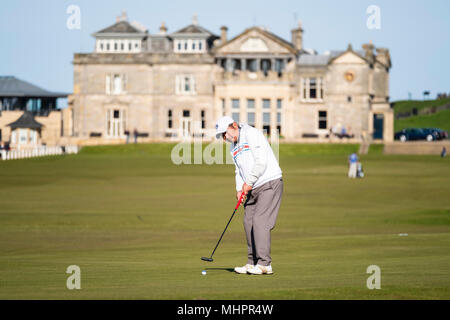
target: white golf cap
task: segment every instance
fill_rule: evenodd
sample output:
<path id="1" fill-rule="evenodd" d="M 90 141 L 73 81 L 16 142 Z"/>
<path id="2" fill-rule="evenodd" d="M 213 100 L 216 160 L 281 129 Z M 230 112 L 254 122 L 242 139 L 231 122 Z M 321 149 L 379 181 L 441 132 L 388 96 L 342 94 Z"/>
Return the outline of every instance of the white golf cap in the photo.
<path id="1" fill-rule="evenodd" d="M 223 116 L 217 120 L 215 128 L 216 128 L 216 138 L 219 139 L 221 138 L 223 133 L 226 132 L 226 131 L 230 124 L 231 124 L 234 122 L 235 122 L 231 117 L 227 116 Z"/>

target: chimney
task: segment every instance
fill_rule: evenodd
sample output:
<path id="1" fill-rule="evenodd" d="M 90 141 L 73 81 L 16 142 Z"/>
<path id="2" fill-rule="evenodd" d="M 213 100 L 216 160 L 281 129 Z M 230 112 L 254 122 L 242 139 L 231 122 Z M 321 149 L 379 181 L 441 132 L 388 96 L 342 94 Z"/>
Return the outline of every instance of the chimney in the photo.
<path id="1" fill-rule="evenodd" d="M 160 29 L 160 34 L 163 35 L 165 35 L 167 31 L 167 27 L 166 27 L 164 22 L 162 22 L 159 31 Z"/>
<path id="2" fill-rule="evenodd" d="M 374 50 L 375 46 L 371 43 L 373 42 L 371 40 L 370 42 L 362 45 L 363 50 L 364 48 L 365 54 L 365 58 L 372 63 L 374 62 Z"/>
<path id="3" fill-rule="evenodd" d="M 221 44 L 223 44 L 227 42 L 227 32 L 228 28 L 226 26 L 222 26 L 221 29 Z"/>
<path id="4" fill-rule="evenodd" d="M 116 19 L 116 23 L 123 21 L 127 21 L 127 15 L 126 10 L 122 10 L 122 12 L 121 16 L 117 16 Z"/>
<path id="5" fill-rule="evenodd" d="M 376 60 L 377 60 L 384 64 L 387 68 L 391 68 L 391 62 L 389 50 L 386 48 L 377 48 L 376 51 L 377 55 L 376 56 Z"/>
<path id="6" fill-rule="evenodd" d="M 303 30 L 301 25 L 301 21 L 299 19 L 298 24 L 298 28 L 293 29 L 291 30 L 292 40 L 292 44 L 294 45 L 295 49 L 299 51 L 302 50 L 303 44 L 302 46 L 302 42 Z"/>

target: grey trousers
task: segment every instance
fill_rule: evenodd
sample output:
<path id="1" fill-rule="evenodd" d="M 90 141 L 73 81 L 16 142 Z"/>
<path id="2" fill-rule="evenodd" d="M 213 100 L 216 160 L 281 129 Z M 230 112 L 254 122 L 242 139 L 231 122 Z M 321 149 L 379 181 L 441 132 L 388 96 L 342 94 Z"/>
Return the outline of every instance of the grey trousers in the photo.
<path id="1" fill-rule="evenodd" d="M 267 266 L 271 264 L 271 230 L 274 228 L 281 202 L 283 187 L 283 180 L 280 178 L 268 182 L 254 189 L 250 192 L 244 205 L 245 210 L 244 221 L 244 227 L 246 234 L 248 250 L 248 264 L 256 265 L 257 264 Z"/>

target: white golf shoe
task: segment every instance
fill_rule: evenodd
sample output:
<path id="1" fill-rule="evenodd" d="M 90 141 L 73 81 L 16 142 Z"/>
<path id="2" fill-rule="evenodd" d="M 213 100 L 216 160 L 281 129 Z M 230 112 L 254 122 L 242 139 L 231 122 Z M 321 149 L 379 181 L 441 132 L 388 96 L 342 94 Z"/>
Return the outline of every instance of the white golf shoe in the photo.
<path id="1" fill-rule="evenodd" d="M 236 273 L 242 274 L 245 274 L 250 270 L 254 268 L 256 266 L 249 264 L 244 265 L 246 266 L 240 267 L 235 267 L 234 270 Z"/>
<path id="2" fill-rule="evenodd" d="M 263 266 L 258 264 L 253 268 L 249 269 L 247 272 L 250 274 L 258 275 L 267 274 L 273 274 L 273 273 L 271 265 L 267 266 Z"/>

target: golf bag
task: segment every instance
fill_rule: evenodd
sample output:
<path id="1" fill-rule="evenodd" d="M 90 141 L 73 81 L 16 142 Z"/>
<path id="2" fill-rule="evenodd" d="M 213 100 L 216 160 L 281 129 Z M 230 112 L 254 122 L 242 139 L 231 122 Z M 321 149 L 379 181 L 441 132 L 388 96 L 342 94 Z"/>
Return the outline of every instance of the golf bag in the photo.
<path id="1" fill-rule="evenodd" d="M 364 173 L 361 162 L 358 162 L 357 165 L 357 172 L 356 174 L 357 178 L 362 178 L 364 177 Z"/>

